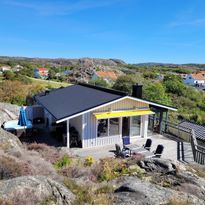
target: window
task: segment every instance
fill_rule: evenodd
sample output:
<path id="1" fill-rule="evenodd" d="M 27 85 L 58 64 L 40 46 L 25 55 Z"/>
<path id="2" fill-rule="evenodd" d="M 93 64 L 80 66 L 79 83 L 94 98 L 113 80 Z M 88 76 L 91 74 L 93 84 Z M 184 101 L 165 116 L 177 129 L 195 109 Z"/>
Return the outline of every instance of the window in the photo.
<path id="1" fill-rule="evenodd" d="M 99 137 L 103 137 L 108 136 L 108 119 L 100 119 L 102 120 L 98 120 L 98 124 L 97 135 Z"/>
<path id="2" fill-rule="evenodd" d="M 98 137 L 102 137 L 111 136 L 119 135 L 120 131 L 120 119 L 118 118 L 113 118 L 111 119 L 104 119 L 98 120 L 97 135 Z"/>
<path id="3" fill-rule="evenodd" d="M 119 118 L 113 118 L 109 120 L 109 136 L 112 136 L 120 134 L 119 133 Z"/>
<path id="4" fill-rule="evenodd" d="M 135 116 L 131 118 L 131 136 L 139 136 L 140 134 L 140 128 L 141 120 L 141 116 Z"/>

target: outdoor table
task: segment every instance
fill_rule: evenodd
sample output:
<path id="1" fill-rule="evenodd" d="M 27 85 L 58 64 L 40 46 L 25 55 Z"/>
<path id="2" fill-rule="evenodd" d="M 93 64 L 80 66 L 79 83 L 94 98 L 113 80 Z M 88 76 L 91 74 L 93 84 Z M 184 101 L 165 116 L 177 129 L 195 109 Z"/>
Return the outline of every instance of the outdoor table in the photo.
<path id="1" fill-rule="evenodd" d="M 128 148 L 130 152 L 130 156 L 134 153 L 139 153 L 144 155 L 146 159 L 147 158 L 150 158 L 156 155 L 153 154 L 153 153 L 138 145 L 134 144 L 128 144 L 130 145 L 126 145 L 125 148 Z"/>

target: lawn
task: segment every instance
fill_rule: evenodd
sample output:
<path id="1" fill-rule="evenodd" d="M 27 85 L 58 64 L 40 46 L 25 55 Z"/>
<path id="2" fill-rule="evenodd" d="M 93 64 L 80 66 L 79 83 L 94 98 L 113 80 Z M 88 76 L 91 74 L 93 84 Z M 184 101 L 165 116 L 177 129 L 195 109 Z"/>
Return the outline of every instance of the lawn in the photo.
<path id="1" fill-rule="evenodd" d="M 65 87 L 71 85 L 71 84 L 63 82 L 59 82 L 48 80 L 38 79 L 29 77 L 27 78 L 31 79 L 33 84 L 39 84 L 43 86 L 44 87 L 50 88 L 54 88 Z"/>

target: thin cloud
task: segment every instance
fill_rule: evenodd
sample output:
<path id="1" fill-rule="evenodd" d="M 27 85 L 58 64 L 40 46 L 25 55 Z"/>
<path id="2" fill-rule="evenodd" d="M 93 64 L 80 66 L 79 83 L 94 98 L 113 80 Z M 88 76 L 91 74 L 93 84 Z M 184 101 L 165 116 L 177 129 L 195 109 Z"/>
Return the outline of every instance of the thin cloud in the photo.
<path id="1" fill-rule="evenodd" d="M 117 3 L 124 1 L 125 0 L 116 0 L 110 1 L 108 0 L 102 1 L 84 0 L 78 1 L 74 3 L 61 2 L 55 3 L 47 3 L 43 2 L 39 3 L 28 3 L 27 1 L 11 0 L 7 0 L 9 1 L 4 1 L 3 3 L 10 6 L 17 7 L 25 8 L 30 9 L 36 12 L 41 15 L 67 15 L 75 13 L 80 11 L 97 8 L 106 7 L 110 6 Z"/>

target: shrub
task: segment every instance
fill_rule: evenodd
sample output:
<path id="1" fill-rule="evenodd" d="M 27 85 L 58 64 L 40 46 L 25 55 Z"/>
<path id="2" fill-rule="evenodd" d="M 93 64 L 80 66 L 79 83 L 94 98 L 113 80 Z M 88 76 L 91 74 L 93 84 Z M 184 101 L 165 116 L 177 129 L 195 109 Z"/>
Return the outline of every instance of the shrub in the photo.
<path id="1" fill-rule="evenodd" d="M 93 157 L 91 156 L 87 156 L 85 159 L 84 165 L 86 166 L 90 166 L 94 164 L 95 161 Z"/>
<path id="2" fill-rule="evenodd" d="M 57 169 L 62 169 L 62 168 L 70 165 L 72 161 L 72 160 L 69 156 L 65 154 L 64 156 L 55 162 L 54 167 Z"/>
<path id="3" fill-rule="evenodd" d="M 65 186 L 72 192 L 77 196 L 77 199 L 75 203 L 73 204 L 77 204 L 81 205 L 81 204 L 83 205 L 87 203 L 89 204 L 93 204 L 92 201 L 92 197 L 91 192 L 89 188 L 81 185 L 82 186 L 77 185 L 73 180 L 66 178 L 64 181 Z"/>
<path id="4" fill-rule="evenodd" d="M 96 176 L 99 181 L 109 181 L 119 176 L 125 175 L 129 173 L 128 167 L 124 160 L 118 159 L 108 158 L 104 158 L 106 159 L 101 159 L 99 163 L 94 166 L 92 170 L 93 175 Z"/>
<path id="5" fill-rule="evenodd" d="M 4 198 L 0 198 L 0 204 L 3 205 L 14 205 L 14 203 L 9 200 Z"/>
<path id="6" fill-rule="evenodd" d="M 71 167 L 65 167 L 60 170 L 59 171 L 60 174 L 64 176 L 73 178 L 77 178 L 81 176 L 82 176 L 82 171 L 81 167 L 77 166 L 73 166 Z"/>
<path id="7" fill-rule="evenodd" d="M 23 175 L 23 169 L 20 163 L 16 162 L 15 159 L 14 159 L 10 157 L 5 156 L 1 156 L 0 161 L 0 180 L 5 179 L 13 178 Z"/>
<path id="8" fill-rule="evenodd" d="M 33 142 L 35 143 L 32 143 L 27 146 L 28 150 L 34 150 L 38 151 L 41 150 L 48 149 L 48 145 L 47 145 L 43 143 L 39 143 Z"/>

